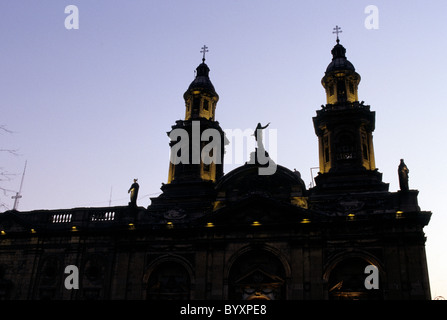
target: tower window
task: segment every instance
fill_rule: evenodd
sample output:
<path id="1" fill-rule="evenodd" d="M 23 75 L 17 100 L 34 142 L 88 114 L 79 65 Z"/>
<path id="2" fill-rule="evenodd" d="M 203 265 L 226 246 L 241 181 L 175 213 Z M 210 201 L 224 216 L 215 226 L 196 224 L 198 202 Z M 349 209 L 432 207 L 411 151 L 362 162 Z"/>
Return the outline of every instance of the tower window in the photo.
<path id="1" fill-rule="evenodd" d="M 331 85 L 329 87 L 329 95 L 332 96 L 334 95 L 334 87 L 335 86 Z"/>
<path id="2" fill-rule="evenodd" d="M 367 136 L 363 128 L 361 132 L 362 144 L 362 148 L 363 158 L 366 160 L 368 160 L 368 143 Z"/>
<path id="3" fill-rule="evenodd" d="M 365 144 L 363 144 L 363 158 L 366 160 L 368 160 L 368 154 L 367 145 Z"/>
<path id="4" fill-rule="evenodd" d="M 338 102 L 342 102 L 346 101 L 346 85 L 344 80 L 339 80 L 337 83 L 337 98 Z"/>
<path id="5" fill-rule="evenodd" d="M 207 111 L 208 111 L 209 107 L 209 101 L 206 99 L 205 98 L 203 105 L 203 109 Z"/>
<path id="6" fill-rule="evenodd" d="M 329 162 L 330 158 L 329 160 L 329 140 L 327 135 L 325 135 L 324 138 L 323 142 L 324 152 L 324 158 L 326 163 Z"/>
<path id="7" fill-rule="evenodd" d="M 192 110 L 194 114 L 198 114 L 200 106 L 200 98 L 197 97 L 193 99 L 193 103 Z"/>
<path id="8" fill-rule="evenodd" d="M 349 82 L 349 90 L 351 94 L 354 94 L 354 86 L 352 82 Z"/>
<path id="9" fill-rule="evenodd" d="M 354 140 L 351 134 L 349 133 L 343 133 L 338 136 L 336 147 L 336 159 L 339 160 L 346 160 L 353 159 L 354 157 Z"/>

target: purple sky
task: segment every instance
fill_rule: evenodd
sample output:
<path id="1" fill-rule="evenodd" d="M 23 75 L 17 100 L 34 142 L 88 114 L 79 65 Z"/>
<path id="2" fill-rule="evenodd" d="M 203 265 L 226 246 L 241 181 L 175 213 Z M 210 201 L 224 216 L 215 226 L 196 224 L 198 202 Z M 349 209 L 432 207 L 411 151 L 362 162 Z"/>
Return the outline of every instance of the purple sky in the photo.
<path id="1" fill-rule="evenodd" d="M 163 1 L 121 0 L 69 1 L 53 0 L 31 1 L 16 0 L 0 2 L 0 107 L 3 125 L 14 133 L 0 132 L 1 149 L 17 149 L 18 156 L 0 152 L 2 170 L 15 175 L 1 184 L 8 190 L 18 191 L 24 164 L 29 161 L 18 210 L 53 209 L 92 206 L 108 206 L 112 189 L 112 205 L 125 205 L 128 201 L 127 191 L 135 177 L 140 183 L 139 205 L 148 206 L 168 174 L 169 150 L 167 133 L 176 120 L 184 118 L 183 94 L 194 77 L 194 70 L 201 61 L 200 49 L 205 43 L 209 49 L 206 61 L 211 70 L 210 77 L 220 97 L 215 117 L 224 129 L 247 129 L 269 121 L 278 134 L 277 163 L 300 171 L 307 185 L 311 182 L 310 168 L 318 166 L 318 149 L 312 119 L 320 105 L 326 103 L 321 79 L 331 59 L 330 51 L 335 44 L 332 27 L 341 26 L 340 40 L 347 50 L 347 56 L 361 76 L 358 96 L 376 112 L 376 129 L 374 135 L 376 164 L 392 191 L 398 190 L 397 167 L 403 157 L 410 170 L 410 188 L 418 189 L 420 208 L 434 212 L 430 224 L 426 229 L 428 262 L 433 296 L 447 295 L 445 240 L 444 190 L 447 173 L 441 165 L 447 157 L 444 123 L 447 117 L 445 81 L 447 48 L 445 35 L 447 3 L 440 1 L 313 1 L 277 0 Z M 65 29 L 65 7 L 72 4 L 79 8 L 79 30 Z M 372 4 L 379 9 L 379 30 L 365 28 L 365 8 Z M 1 211 L 13 208 L 12 192 L 0 193 Z M 226 173 L 242 163 L 225 165 Z"/>

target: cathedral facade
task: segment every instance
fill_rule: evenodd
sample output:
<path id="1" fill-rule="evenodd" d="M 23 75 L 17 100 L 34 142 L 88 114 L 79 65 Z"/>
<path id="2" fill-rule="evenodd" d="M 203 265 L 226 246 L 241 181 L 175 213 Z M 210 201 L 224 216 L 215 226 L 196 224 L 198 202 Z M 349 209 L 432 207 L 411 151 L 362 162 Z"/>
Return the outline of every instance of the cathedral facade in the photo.
<path id="1" fill-rule="evenodd" d="M 375 115 L 370 106 L 358 101 L 358 88 L 361 77 L 346 56 L 346 49 L 338 41 L 332 50 L 332 59 L 322 80 L 327 102 L 317 111 L 313 121 L 319 149 L 319 172 L 313 188 L 307 188 L 298 172 L 274 163 L 263 146 L 261 127 L 255 134 L 257 144 L 249 162 L 224 175 L 223 169 L 225 146 L 229 142 L 214 115 L 219 97 L 209 77 L 210 70 L 204 59 L 197 68 L 195 77 L 184 94 L 185 118 L 176 121 L 169 132 L 171 153 L 167 183 L 162 185 L 160 195 L 152 199 L 148 208 L 139 207 L 133 200 L 127 206 L 99 208 L 82 208 L 20 212 L 12 210 L 0 214 L 0 299 L 7 300 L 61 299 L 82 300 L 86 299 L 179 300 L 263 299 L 268 300 L 359 300 L 430 299 L 430 291 L 423 228 L 429 223 L 431 212 L 420 210 L 417 199 L 418 191 L 408 188 L 408 171 L 403 161 L 399 168 L 400 190 L 392 193 L 375 165 L 373 138 Z M 208 133 L 215 147 L 211 148 L 199 138 Z M 274 170 L 259 174 L 274 164 Z M 182 133 L 193 138 L 182 141 Z"/>

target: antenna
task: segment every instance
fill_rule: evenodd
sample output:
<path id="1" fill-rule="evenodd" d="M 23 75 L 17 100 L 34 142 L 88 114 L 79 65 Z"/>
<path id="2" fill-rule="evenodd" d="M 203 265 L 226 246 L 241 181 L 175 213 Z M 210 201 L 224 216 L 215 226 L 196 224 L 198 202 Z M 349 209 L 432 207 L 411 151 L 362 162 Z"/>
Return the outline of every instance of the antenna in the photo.
<path id="1" fill-rule="evenodd" d="M 22 196 L 21 193 L 24 179 L 27 163 L 27 161 L 26 160 L 23 172 L 20 186 L 19 191 L 15 194 L 17 195 L 10 197 L 15 200 L 14 201 L 13 210 L 17 210 L 19 202 L 19 199 L 23 197 Z"/>
<path id="2" fill-rule="evenodd" d="M 112 186 L 110 191 L 109 206 L 110 208 L 111 206 L 112 198 L 112 194 L 113 186 Z"/>

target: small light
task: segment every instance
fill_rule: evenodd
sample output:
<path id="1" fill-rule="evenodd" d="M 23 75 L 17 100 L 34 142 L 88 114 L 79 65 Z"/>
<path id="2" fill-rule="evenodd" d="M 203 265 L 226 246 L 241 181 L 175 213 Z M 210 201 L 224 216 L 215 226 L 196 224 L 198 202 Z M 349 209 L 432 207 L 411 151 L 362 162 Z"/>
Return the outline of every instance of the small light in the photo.
<path id="1" fill-rule="evenodd" d="M 250 225 L 253 226 L 261 226 L 261 223 L 258 221 L 252 221 L 254 222 Z"/>
<path id="2" fill-rule="evenodd" d="M 302 221 L 300 223 L 306 224 L 311 222 L 309 219 L 306 218 L 302 219 Z"/>
<path id="3" fill-rule="evenodd" d="M 129 230 L 134 230 L 135 228 L 134 224 L 133 223 L 129 223 L 128 226 L 129 226 Z"/>
<path id="4" fill-rule="evenodd" d="M 170 221 L 167 222 L 167 227 L 168 229 L 172 229 L 174 227 L 172 222 Z"/>
<path id="5" fill-rule="evenodd" d="M 214 227 L 214 224 L 212 222 L 208 222 L 206 225 L 206 227 L 210 227 L 208 228 Z"/>
<path id="6" fill-rule="evenodd" d="M 349 218 L 347 219 L 351 221 L 355 219 L 355 214 L 351 214 L 353 213 L 349 214 L 348 214 L 347 218 Z"/>
<path id="7" fill-rule="evenodd" d="M 71 230 L 72 228 L 72 231 L 78 231 L 77 227 L 76 226 L 72 226 Z"/>
<path id="8" fill-rule="evenodd" d="M 402 211 L 396 211 L 396 219 L 404 218 L 402 216 L 404 212 Z"/>
<path id="9" fill-rule="evenodd" d="M 6 235 L 6 232 L 3 230 L 1 230 L 0 233 L 2 235 Z"/>
<path id="10" fill-rule="evenodd" d="M 36 230 L 32 228 L 30 231 L 30 232 L 34 234 L 35 232 L 36 234 Z"/>

